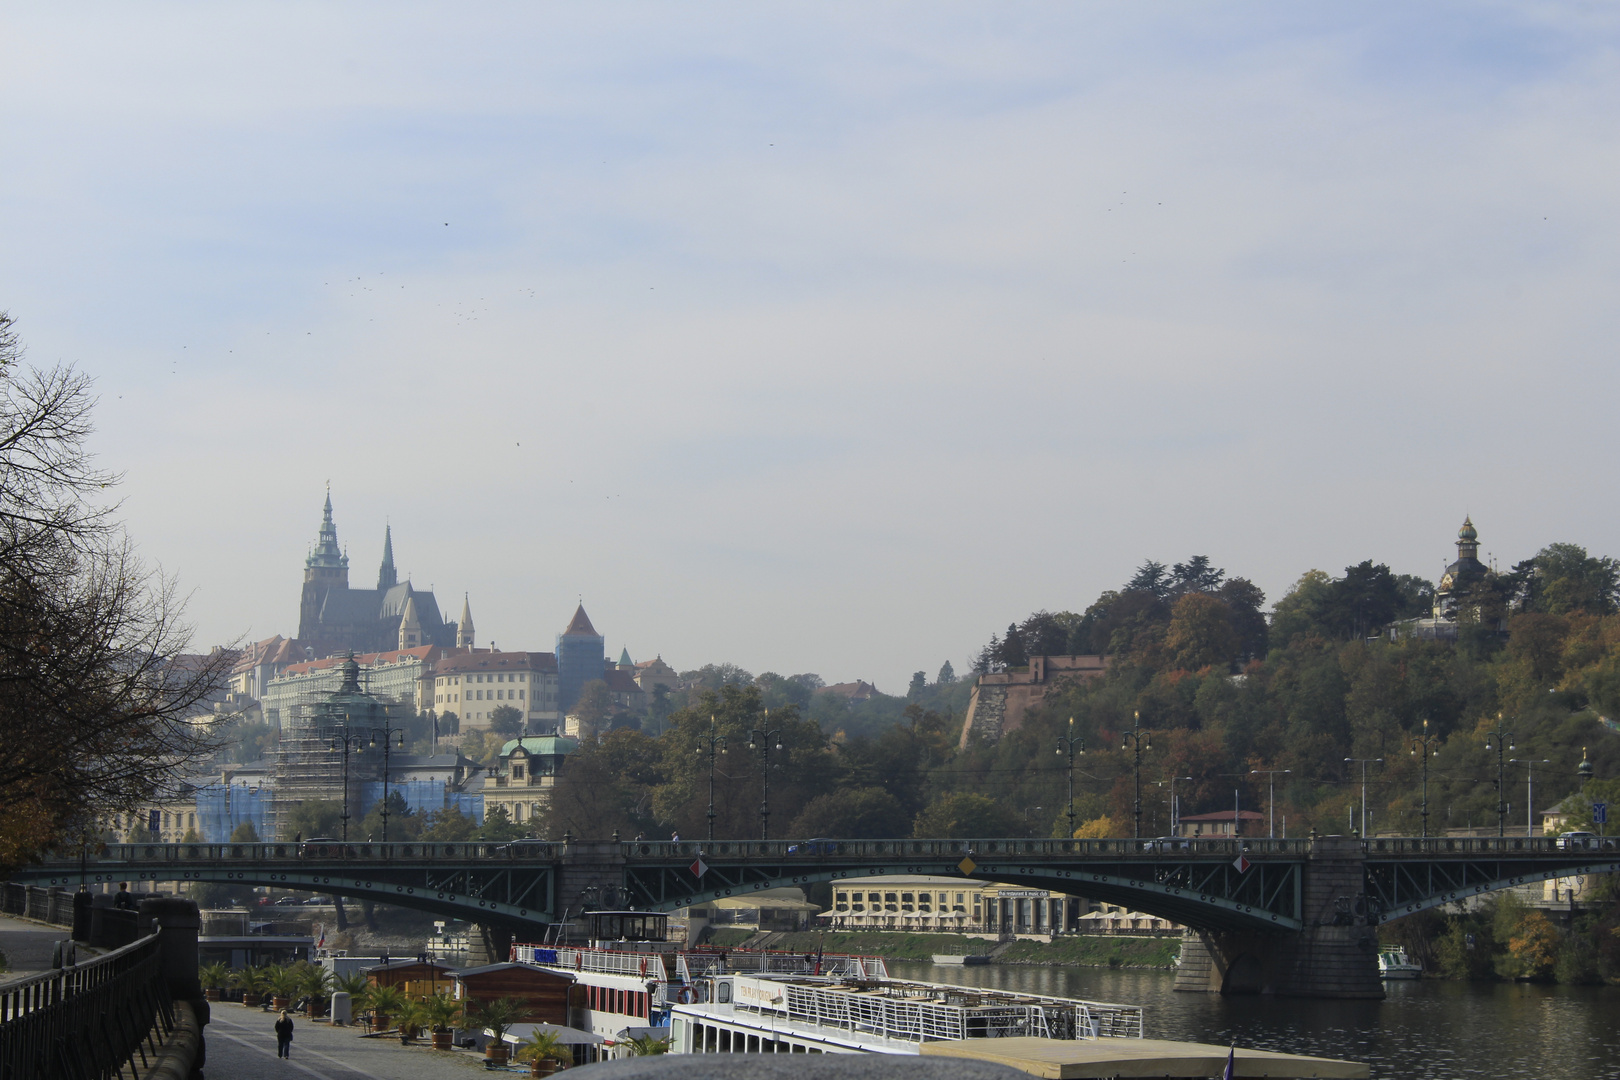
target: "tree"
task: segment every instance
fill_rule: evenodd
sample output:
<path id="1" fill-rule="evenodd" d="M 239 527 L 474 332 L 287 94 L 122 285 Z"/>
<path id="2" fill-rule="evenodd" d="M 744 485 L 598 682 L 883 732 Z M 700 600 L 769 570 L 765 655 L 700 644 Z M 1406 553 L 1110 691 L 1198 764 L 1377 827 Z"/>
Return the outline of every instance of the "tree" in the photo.
<path id="1" fill-rule="evenodd" d="M 400 842 L 419 838 L 425 819 L 410 808 L 404 795 L 396 789 L 390 791 L 386 801 L 388 812 L 385 831 L 383 812 L 384 800 L 377 800 L 361 821 L 355 838 L 361 837 L 374 841 L 382 841 L 386 830 L 388 842 Z"/>
<path id="2" fill-rule="evenodd" d="M 918 671 L 913 674 L 908 687 L 907 700 L 914 701 L 927 689 L 926 671 Z"/>
<path id="3" fill-rule="evenodd" d="M 510 737 L 519 736 L 523 730 L 524 717 L 522 712 L 514 706 L 504 705 L 495 708 L 490 714 L 490 722 L 488 730 L 497 734 Z"/>
<path id="4" fill-rule="evenodd" d="M 804 838 L 821 836 L 845 839 L 874 839 L 895 837 L 903 834 L 905 818 L 901 805 L 893 795 L 879 787 L 859 787 L 824 793 L 809 800 L 789 828 L 789 835 Z"/>
<path id="5" fill-rule="evenodd" d="M 92 430 L 90 382 L 70 368 L 26 368 L 11 316 L 0 311 L 0 673 L 0 806 L 29 804 L 46 837 L 69 834 L 83 818 L 131 810 L 155 797 L 172 793 L 190 763 L 216 749 L 209 728 L 187 722 L 218 691 L 236 658 L 228 648 L 187 657 L 188 635 L 174 583 L 144 568 L 103 499 L 119 478 L 93 467 L 85 444 Z M 15 839 L 4 848 L 14 858 L 30 854 Z"/>
<path id="6" fill-rule="evenodd" d="M 1177 667 L 1193 671 L 1212 666 L 1225 666 L 1235 657 L 1238 647 L 1238 639 L 1232 628 L 1232 613 L 1225 603 L 1215 597 L 1202 593 L 1188 593 L 1175 602 L 1165 640 L 1165 646 Z"/>
<path id="7" fill-rule="evenodd" d="M 947 686 L 953 684 L 956 680 L 956 676 L 952 665 L 948 659 L 943 664 L 938 674 L 936 681 L 940 686 Z"/>
<path id="8" fill-rule="evenodd" d="M 428 815 L 420 838 L 425 841 L 438 842 L 463 842 L 473 838 L 478 828 L 477 823 L 468 815 L 464 814 L 456 807 L 452 806 Z"/>
<path id="9" fill-rule="evenodd" d="M 1620 595 L 1620 562 L 1613 558 L 1597 558 L 1589 556 L 1585 548 L 1571 543 L 1554 543 L 1540 550 L 1533 560 L 1535 609 L 1558 615 L 1580 611 L 1596 615 L 1612 614 L 1617 610 L 1617 599 Z"/>
<path id="10" fill-rule="evenodd" d="M 592 738 L 604 730 L 608 717 L 614 712 L 614 702 L 611 693 L 604 680 L 590 680 L 582 686 L 579 699 L 570 711 L 570 715 L 578 718 L 581 738 Z"/>
<path id="11" fill-rule="evenodd" d="M 1123 591 L 1130 592 L 1142 592 L 1161 599 L 1167 597 L 1172 585 L 1172 578 L 1164 565 L 1150 559 L 1145 562 L 1125 585 Z"/>
<path id="12" fill-rule="evenodd" d="M 913 824 L 912 835 L 921 838 L 959 838 L 1004 837 L 1020 835 L 1025 831 L 1024 822 L 1010 809 L 982 795 L 966 793 L 952 793 L 940 796 L 918 815 Z"/>
<path id="13" fill-rule="evenodd" d="M 299 836 L 305 839 L 320 837 L 336 837 L 341 830 L 343 809 L 341 800 L 311 799 L 302 802 L 294 808 L 280 824 L 279 833 L 284 838 Z"/>
<path id="14" fill-rule="evenodd" d="M 526 832 L 512 821 L 504 805 L 498 804 L 486 812 L 484 823 L 478 831 L 477 839 L 488 842 L 502 843 L 521 838 Z"/>
<path id="15" fill-rule="evenodd" d="M 251 820 L 243 820 L 233 831 L 230 838 L 230 843 L 235 844 L 258 843 L 262 841 Z"/>

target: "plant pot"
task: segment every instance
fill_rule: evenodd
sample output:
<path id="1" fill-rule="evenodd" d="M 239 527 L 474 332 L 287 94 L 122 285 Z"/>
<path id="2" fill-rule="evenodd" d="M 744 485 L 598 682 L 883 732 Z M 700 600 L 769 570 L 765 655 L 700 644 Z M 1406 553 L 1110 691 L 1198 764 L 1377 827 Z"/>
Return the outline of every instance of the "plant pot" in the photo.
<path id="1" fill-rule="evenodd" d="M 209 1001 L 221 1001 L 221 990 L 217 988 L 209 988 L 205 990 L 205 999 Z"/>
<path id="2" fill-rule="evenodd" d="M 510 1045 L 503 1040 L 492 1040 L 486 1049 L 485 1056 L 489 1060 L 503 1066 L 509 1061 L 512 1049 Z"/>
<path id="3" fill-rule="evenodd" d="M 283 996 L 273 996 L 271 1006 L 273 1011 L 281 1011 L 287 1009 L 290 1003 L 290 998 Z"/>
<path id="4" fill-rule="evenodd" d="M 387 1031 L 391 1025 L 392 1018 L 386 1014 L 376 1014 L 373 1019 L 374 1029 L 378 1031 Z"/>
<path id="5" fill-rule="evenodd" d="M 453 1046 L 453 1031 L 445 1030 L 447 1031 L 434 1031 L 431 1035 L 431 1041 L 433 1049 L 438 1050 L 450 1050 Z"/>
<path id="6" fill-rule="evenodd" d="M 548 1076 L 554 1073 L 558 1067 L 558 1062 L 551 1058 L 537 1058 L 530 1063 L 530 1075 L 534 1077 Z"/>
<path id="7" fill-rule="evenodd" d="M 308 1006 L 308 1015 L 310 1019 L 315 1019 L 323 1017 L 326 1011 L 326 1007 L 324 1003 L 319 1003 L 312 1001 Z"/>

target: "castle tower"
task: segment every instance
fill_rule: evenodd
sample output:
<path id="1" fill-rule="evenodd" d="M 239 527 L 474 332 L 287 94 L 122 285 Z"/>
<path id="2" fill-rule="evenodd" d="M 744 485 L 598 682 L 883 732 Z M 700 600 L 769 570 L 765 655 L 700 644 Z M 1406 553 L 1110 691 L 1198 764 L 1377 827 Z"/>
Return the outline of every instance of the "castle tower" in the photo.
<path id="1" fill-rule="evenodd" d="M 568 627 L 556 638 L 559 710 L 565 714 L 578 701 L 585 682 L 603 679 L 605 671 L 605 639 L 595 631 L 581 603 Z"/>
<path id="2" fill-rule="evenodd" d="M 419 647 L 422 643 L 422 629 L 414 594 L 408 593 L 402 612 L 398 634 L 398 649 L 402 651 Z M 407 581 L 407 590 L 410 587 Z"/>
<path id="3" fill-rule="evenodd" d="M 391 542 L 391 524 L 385 527 L 385 543 L 383 556 L 379 571 L 377 591 L 382 592 L 395 586 L 398 582 Z"/>
<path id="4" fill-rule="evenodd" d="M 307 642 L 320 638 L 319 617 L 327 595 L 333 589 L 348 590 L 348 559 L 338 544 L 329 490 L 323 507 L 323 516 L 316 545 L 306 559 L 305 576 L 301 595 L 299 638 Z"/>
<path id="5" fill-rule="evenodd" d="M 618 669 L 623 670 L 634 670 L 634 665 L 626 647 L 621 650 L 621 656 L 617 664 Z"/>
<path id="6" fill-rule="evenodd" d="M 475 637 L 473 620 L 470 611 L 470 604 L 467 594 L 464 592 L 464 607 L 457 628 L 456 647 L 473 649 Z"/>
<path id="7" fill-rule="evenodd" d="M 1471 586 L 1487 575 L 1488 569 L 1478 558 L 1478 533 L 1471 521 L 1471 516 L 1465 516 L 1465 520 L 1458 533 L 1456 544 L 1458 555 L 1457 560 L 1447 567 L 1439 583 L 1435 601 L 1435 618 L 1456 619 L 1459 605 Z"/>

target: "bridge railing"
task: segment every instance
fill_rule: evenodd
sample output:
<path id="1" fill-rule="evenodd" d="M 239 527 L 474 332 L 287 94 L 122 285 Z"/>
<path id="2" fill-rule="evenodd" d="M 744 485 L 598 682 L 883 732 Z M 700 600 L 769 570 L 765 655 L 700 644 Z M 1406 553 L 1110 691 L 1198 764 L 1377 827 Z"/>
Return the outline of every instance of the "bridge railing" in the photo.
<path id="1" fill-rule="evenodd" d="M 1166 856 L 1208 855 L 1234 857 L 1238 854 L 1302 856 L 1310 851 L 1309 839 L 1214 839 L 1198 838 L 1109 839 L 1083 840 L 1000 838 L 952 840 L 853 840 L 680 842 L 660 841 L 629 842 L 621 845 L 625 856 L 633 860 L 709 856 L 795 861 L 825 857 L 846 860 L 851 857 L 898 858 L 949 858 L 954 861 L 970 855 L 977 861 L 1032 856 L 1041 857 L 1092 856 L 1162 858 Z"/>
<path id="2" fill-rule="evenodd" d="M 323 862 L 349 860 L 426 862 L 462 862 L 470 859 L 500 861 L 547 861 L 558 857 L 565 845 L 543 841 L 520 841 L 504 843 L 399 843 L 303 841 L 232 844 L 142 843 L 113 843 L 87 857 L 91 865 L 99 861 L 145 862 L 184 862 L 207 861 L 258 863 L 273 861 Z M 70 861 L 79 860 L 75 852 Z"/>
<path id="3" fill-rule="evenodd" d="M 1555 855 L 1610 852 L 1620 850 L 1620 837 L 1603 837 L 1509 836 L 1501 837 L 1443 837 L 1413 838 L 1407 837 L 1371 838 L 1363 843 L 1368 855 L 1373 857 L 1403 855 L 1426 857 L 1453 855 Z"/>

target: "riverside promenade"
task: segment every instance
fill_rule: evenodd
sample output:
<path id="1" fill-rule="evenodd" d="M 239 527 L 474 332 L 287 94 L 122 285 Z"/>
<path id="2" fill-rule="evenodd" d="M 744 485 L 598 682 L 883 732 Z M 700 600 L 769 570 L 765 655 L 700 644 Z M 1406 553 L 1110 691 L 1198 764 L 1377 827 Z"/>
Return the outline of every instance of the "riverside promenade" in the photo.
<path id="1" fill-rule="evenodd" d="M 469 1050 L 435 1051 L 423 1045 L 402 1046 L 397 1038 L 364 1038 L 356 1027 L 337 1028 L 295 1017 L 295 1032 L 290 1059 L 278 1059 L 273 1029 L 277 1013 L 245 1009 L 233 1003 L 213 1003 L 212 1020 L 205 1030 L 207 1052 L 206 1075 L 214 1080 L 433 1080 L 491 1074 L 484 1069 L 482 1055 Z M 519 1076 L 517 1070 L 492 1075 Z"/>

